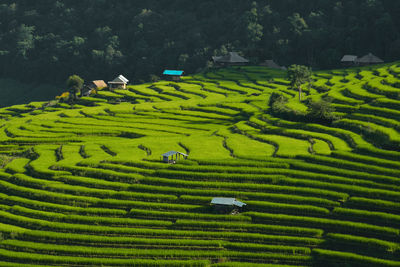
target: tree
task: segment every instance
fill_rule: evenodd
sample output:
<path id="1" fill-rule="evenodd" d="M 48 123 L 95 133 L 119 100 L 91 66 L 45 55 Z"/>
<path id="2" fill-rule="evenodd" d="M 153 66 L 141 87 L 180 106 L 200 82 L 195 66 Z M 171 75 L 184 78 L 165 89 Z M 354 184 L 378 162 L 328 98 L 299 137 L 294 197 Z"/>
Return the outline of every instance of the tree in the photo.
<path id="1" fill-rule="evenodd" d="M 312 73 L 312 71 L 309 67 L 301 65 L 292 65 L 288 67 L 287 72 L 287 76 L 290 81 L 291 86 L 298 89 L 299 93 L 299 101 L 301 101 L 302 97 L 302 90 L 301 86 L 306 83 L 311 83 L 312 81 L 311 77 Z"/>
<path id="2" fill-rule="evenodd" d="M 28 26 L 24 24 L 21 24 L 19 28 L 17 30 L 17 38 L 16 45 L 17 55 L 19 55 L 23 57 L 21 58 L 27 59 L 27 53 L 28 51 L 33 49 L 34 47 L 34 41 L 35 43 L 33 32 L 34 34 L 35 26 Z"/>
<path id="3" fill-rule="evenodd" d="M 73 100 L 77 99 L 77 94 L 80 93 L 84 83 L 84 80 L 80 77 L 77 75 L 72 75 L 67 79 L 66 84 L 68 89 L 70 93 L 71 99 Z"/>

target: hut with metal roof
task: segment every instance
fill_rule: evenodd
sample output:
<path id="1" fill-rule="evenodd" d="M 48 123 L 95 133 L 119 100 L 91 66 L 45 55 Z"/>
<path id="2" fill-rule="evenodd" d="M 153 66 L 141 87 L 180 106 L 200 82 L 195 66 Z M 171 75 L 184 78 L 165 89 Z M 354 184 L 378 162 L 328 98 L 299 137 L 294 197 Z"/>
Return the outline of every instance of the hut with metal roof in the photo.
<path id="1" fill-rule="evenodd" d="M 170 151 L 163 154 L 162 155 L 162 161 L 166 163 L 175 163 L 179 158 L 180 160 L 181 156 L 185 159 L 189 156 L 188 155 L 184 153 L 176 151 Z M 174 158 L 175 155 L 175 160 Z"/>
<path id="2" fill-rule="evenodd" d="M 177 81 L 181 80 L 181 78 L 184 74 L 184 71 L 182 70 L 169 70 L 167 69 L 163 71 L 164 78 L 165 77 L 172 80 Z"/>
<path id="3" fill-rule="evenodd" d="M 220 212 L 229 212 L 235 209 L 240 209 L 247 205 L 246 204 L 233 198 L 219 197 L 215 197 L 212 199 L 210 204 L 214 207 L 215 211 Z"/>
<path id="4" fill-rule="evenodd" d="M 215 64 L 224 66 L 241 65 L 246 65 L 250 61 L 242 57 L 236 52 L 230 52 L 226 55 L 222 56 L 213 56 L 212 59 L 213 60 Z"/>
<path id="5" fill-rule="evenodd" d="M 357 64 L 357 61 L 358 57 L 354 55 L 344 55 L 341 60 L 341 63 L 344 65 L 349 66 Z"/>
<path id="6" fill-rule="evenodd" d="M 360 65 L 364 65 L 377 64 L 384 63 L 384 61 L 378 57 L 374 55 L 371 53 L 368 54 L 362 57 L 357 59 L 356 62 L 360 64 Z"/>
<path id="7" fill-rule="evenodd" d="M 110 90 L 121 88 L 122 89 L 126 89 L 126 86 L 129 81 L 129 80 L 122 75 L 120 75 L 113 80 L 108 82 L 108 83 Z"/>

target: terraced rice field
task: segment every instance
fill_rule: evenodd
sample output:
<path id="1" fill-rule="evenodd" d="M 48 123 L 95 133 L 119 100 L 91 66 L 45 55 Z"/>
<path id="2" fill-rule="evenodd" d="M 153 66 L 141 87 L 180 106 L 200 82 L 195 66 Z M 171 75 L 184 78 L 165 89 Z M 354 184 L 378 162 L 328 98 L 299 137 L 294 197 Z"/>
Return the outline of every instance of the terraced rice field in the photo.
<path id="1" fill-rule="evenodd" d="M 128 90 L 104 91 L 95 96 L 83 98 L 73 106 L 63 103 L 40 109 L 41 103 L 33 103 L 0 109 L 0 154 L 8 160 L 0 171 L 0 266 L 300 266 L 400 266 L 400 78 L 400 63 L 394 63 L 370 68 L 315 72 L 315 82 L 306 98 L 318 99 L 329 94 L 341 119 L 329 126 L 280 118 L 271 114 L 268 104 L 271 93 L 280 92 L 289 98 L 288 107 L 304 113 L 306 106 L 297 102 L 297 93 L 289 88 L 283 72 L 260 67 L 231 68 L 185 77 L 180 83 L 166 82 L 129 86 Z M 234 197 L 248 204 L 240 214 L 216 214 L 209 204 L 212 197 Z M 161 154 L 175 149 L 189 155 L 188 159 L 169 164 L 161 163 Z"/>

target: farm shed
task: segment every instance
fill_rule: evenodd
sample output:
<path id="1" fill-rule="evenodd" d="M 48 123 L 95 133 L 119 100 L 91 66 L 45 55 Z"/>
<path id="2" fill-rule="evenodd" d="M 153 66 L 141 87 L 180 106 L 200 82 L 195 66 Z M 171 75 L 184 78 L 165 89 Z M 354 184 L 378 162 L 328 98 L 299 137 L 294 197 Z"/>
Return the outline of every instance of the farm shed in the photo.
<path id="1" fill-rule="evenodd" d="M 358 58 L 356 62 L 362 65 L 366 65 L 375 64 L 384 63 L 384 61 L 371 53 L 368 54 L 360 58 Z"/>
<path id="2" fill-rule="evenodd" d="M 233 198 L 216 197 L 211 200 L 211 204 L 217 212 L 225 212 L 230 211 L 236 208 L 242 208 L 247 205 L 246 204 Z"/>
<path id="3" fill-rule="evenodd" d="M 344 65 L 348 65 L 346 66 L 357 64 L 357 59 L 358 57 L 354 55 L 344 55 L 341 60 L 341 63 Z"/>
<path id="4" fill-rule="evenodd" d="M 176 151 L 170 151 L 163 154 L 162 155 L 163 162 L 170 163 L 175 163 L 176 160 L 180 159 L 180 158 L 182 155 L 185 160 L 188 156 L 188 155 L 184 153 Z M 174 157 L 175 155 L 175 159 L 174 161 Z"/>
<path id="5" fill-rule="evenodd" d="M 269 60 L 265 60 L 264 62 L 260 63 L 260 66 L 265 66 L 269 68 L 277 69 L 286 70 L 286 68 L 282 66 L 280 66 L 275 62 L 271 59 Z"/>
<path id="6" fill-rule="evenodd" d="M 98 89 L 104 88 L 108 86 L 107 85 L 103 80 L 94 80 L 90 82 L 88 86 L 91 88 Z"/>
<path id="7" fill-rule="evenodd" d="M 230 66 L 237 65 L 246 65 L 250 61 L 242 57 L 236 52 L 230 52 L 226 55 L 222 56 L 213 56 L 212 59 L 216 64 L 225 66 L 226 65 Z"/>
<path id="8" fill-rule="evenodd" d="M 83 87 L 81 95 L 84 96 L 88 96 L 95 90 L 101 89 L 107 87 L 107 84 L 102 80 L 93 80 L 88 84 Z"/>
<path id="9" fill-rule="evenodd" d="M 108 82 L 108 83 L 110 90 L 119 88 L 126 89 L 126 86 L 129 81 L 129 80 L 122 75 L 120 75 L 113 80 Z"/>
<path id="10" fill-rule="evenodd" d="M 175 81 L 179 81 L 183 75 L 184 73 L 184 71 L 182 70 L 164 70 L 163 74 L 164 76 L 169 78 Z"/>

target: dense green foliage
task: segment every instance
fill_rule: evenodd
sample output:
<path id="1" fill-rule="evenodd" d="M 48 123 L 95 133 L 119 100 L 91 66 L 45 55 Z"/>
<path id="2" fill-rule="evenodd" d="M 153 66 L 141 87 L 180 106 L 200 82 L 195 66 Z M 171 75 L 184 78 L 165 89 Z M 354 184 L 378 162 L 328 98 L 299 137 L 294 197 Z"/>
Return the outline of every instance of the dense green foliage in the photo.
<path id="1" fill-rule="evenodd" d="M 70 76 L 69 76 L 66 82 L 66 86 L 69 91 L 71 96 L 73 100 L 77 99 L 77 95 L 80 94 L 82 88 L 84 84 L 84 80 L 80 77 L 77 75 L 72 75 Z"/>
<path id="2" fill-rule="evenodd" d="M 305 83 L 311 84 L 312 80 L 311 79 L 312 73 L 311 69 L 306 66 L 301 65 L 297 65 L 293 64 L 295 65 L 290 65 L 287 69 L 287 77 L 290 82 L 291 86 L 298 89 L 299 95 L 299 101 L 303 100 L 302 99 L 302 88 L 303 84 L 307 84 Z"/>
<path id="3" fill-rule="evenodd" d="M 215 1 L 207 0 L 189 4 L 181 0 L 160 1 L 156 0 L 138 1 L 86 0 L 82 1 L 12 0 L 2 0 L 0 6 L 0 77 L 39 82 L 59 83 L 73 73 L 79 73 L 85 80 L 102 79 L 112 79 L 117 74 L 122 73 L 136 84 L 140 80 L 150 80 L 150 75 L 160 75 L 163 68 L 183 68 L 189 74 L 205 66 L 211 56 L 231 51 L 239 51 L 256 63 L 272 58 L 282 65 L 303 64 L 317 68 L 336 67 L 344 54 L 354 54 L 360 56 L 371 52 L 388 61 L 397 60 L 400 56 L 400 2 L 391 0 L 350 0 L 342 1 L 306 0 L 250 0 L 233 2 L 228 0 Z"/>
<path id="4" fill-rule="evenodd" d="M 112 91 L 100 90 L 87 97 L 81 97 L 72 102 L 59 101 L 37 102 L 0 108 L 0 266 L 281 266 L 400 266 L 400 118 L 398 108 L 400 104 L 400 61 L 388 64 L 368 67 L 314 72 L 312 85 L 303 87 L 304 101 L 298 101 L 297 89 L 291 86 L 285 71 L 256 66 L 220 68 L 184 77 L 179 82 L 163 81 L 134 85 Z M 212 197 L 235 197 L 247 204 L 244 209 L 221 213 L 209 206 Z M 171 150 L 188 153 L 188 160 L 178 159 L 176 164 L 163 163 L 160 155 Z M 81 87 L 81 79 L 70 79 L 69 87 Z"/>

